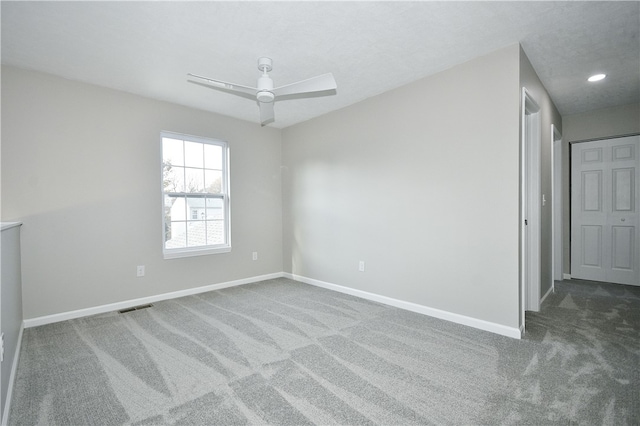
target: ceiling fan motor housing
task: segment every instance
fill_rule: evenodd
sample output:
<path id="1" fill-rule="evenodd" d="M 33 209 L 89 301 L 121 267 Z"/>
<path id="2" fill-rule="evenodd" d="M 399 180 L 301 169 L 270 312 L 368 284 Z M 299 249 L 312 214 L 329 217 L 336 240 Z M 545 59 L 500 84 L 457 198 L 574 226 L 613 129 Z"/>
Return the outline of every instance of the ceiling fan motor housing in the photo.
<path id="1" fill-rule="evenodd" d="M 257 100 L 260 102 L 273 102 L 275 97 L 273 93 L 269 91 L 259 91 L 256 96 L 257 96 Z"/>
<path id="2" fill-rule="evenodd" d="M 273 102 L 275 97 L 272 92 L 273 88 L 273 80 L 265 74 L 258 79 L 257 86 L 258 91 L 256 95 L 258 101 L 263 102 Z"/>

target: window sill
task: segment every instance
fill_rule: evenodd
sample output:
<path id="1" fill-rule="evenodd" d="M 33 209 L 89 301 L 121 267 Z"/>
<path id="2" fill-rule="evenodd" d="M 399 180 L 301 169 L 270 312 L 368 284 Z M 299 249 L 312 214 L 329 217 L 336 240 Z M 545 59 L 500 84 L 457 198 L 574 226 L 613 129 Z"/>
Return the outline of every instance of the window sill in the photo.
<path id="1" fill-rule="evenodd" d="M 165 259 L 170 259 L 199 256 L 215 254 L 226 253 L 231 252 L 231 246 L 223 246 L 212 248 L 211 247 L 205 248 L 200 248 L 164 250 L 163 255 Z"/>

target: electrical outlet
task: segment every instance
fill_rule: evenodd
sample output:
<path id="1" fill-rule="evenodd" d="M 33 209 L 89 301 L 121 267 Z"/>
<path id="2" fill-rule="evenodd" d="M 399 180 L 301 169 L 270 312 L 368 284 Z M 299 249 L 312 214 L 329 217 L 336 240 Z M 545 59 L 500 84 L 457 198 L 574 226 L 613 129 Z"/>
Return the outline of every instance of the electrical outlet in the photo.
<path id="1" fill-rule="evenodd" d="M 144 277 L 145 275 L 145 267 L 144 265 L 140 265 L 138 266 L 137 267 L 137 277 Z"/>
<path id="2" fill-rule="evenodd" d="M 358 269 L 360 272 L 364 272 L 365 270 L 365 262 L 363 261 L 359 261 Z"/>
<path id="3" fill-rule="evenodd" d="M 254 261 L 258 260 L 258 252 L 253 252 L 252 254 L 252 258 Z"/>

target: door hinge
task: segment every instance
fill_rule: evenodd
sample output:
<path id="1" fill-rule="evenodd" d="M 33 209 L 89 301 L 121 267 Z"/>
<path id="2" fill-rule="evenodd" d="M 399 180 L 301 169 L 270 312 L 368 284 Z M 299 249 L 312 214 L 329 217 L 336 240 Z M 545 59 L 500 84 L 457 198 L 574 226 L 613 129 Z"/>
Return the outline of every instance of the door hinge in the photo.
<path id="1" fill-rule="evenodd" d="M 528 226 L 528 221 L 526 218 L 524 222 L 526 227 L 527 224 Z"/>

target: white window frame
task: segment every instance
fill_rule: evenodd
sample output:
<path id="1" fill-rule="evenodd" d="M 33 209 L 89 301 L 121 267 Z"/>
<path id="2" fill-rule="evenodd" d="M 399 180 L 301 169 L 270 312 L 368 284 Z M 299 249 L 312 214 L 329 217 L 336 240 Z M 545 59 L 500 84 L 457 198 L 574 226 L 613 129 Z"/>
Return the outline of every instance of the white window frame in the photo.
<path id="1" fill-rule="evenodd" d="M 162 229 L 162 246 L 164 259 L 170 259 L 213 254 L 226 253 L 231 251 L 231 218 L 230 214 L 229 149 L 228 143 L 222 140 L 189 135 L 166 131 L 161 131 L 160 138 L 160 174 Z M 223 229 L 225 242 L 223 244 L 207 245 L 193 247 L 175 248 L 166 248 L 165 233 L 166 228 L 165 201 L 166 194 L 163 183 L 164 175 L 163 138 L 176 139 L 191 142 L 214 145 L 222 147 L 222 181 L 221 194 L 207 194 L 207 197 L 212 196 L 223 200 L 223 206 L 224 222 Z M 181 195 L 186 197 L 189 193 L 170 193 L 176 195 Z M 188 211 L 187 218 L 191 218 L 191 211 Z"/>

